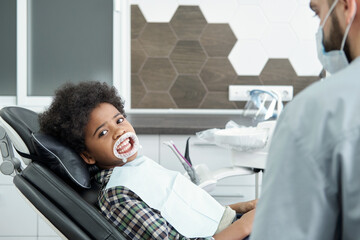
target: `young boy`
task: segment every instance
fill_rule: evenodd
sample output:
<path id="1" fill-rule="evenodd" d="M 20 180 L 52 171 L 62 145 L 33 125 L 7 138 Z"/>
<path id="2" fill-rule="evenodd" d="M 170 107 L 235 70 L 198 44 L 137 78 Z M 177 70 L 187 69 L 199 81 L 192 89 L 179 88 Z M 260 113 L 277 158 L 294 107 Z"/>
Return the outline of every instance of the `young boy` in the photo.
<path id="1" fill-rule="evenodd" d="M 163 168 L 153 161 L 143 156 L 138 156 L 138 149 L 139 143 L 132 125 L 126 119 L 123 102 L 117 93 L 115 88 L 99 82 L 85 82 L 78 84 L 66 84 L 56 91 L 54 99 L 48 110 L 41 114 L 39 120 L 42 131 L 57 138 L 64 143 L 77 151 L 87 164 L 96 164 L 100 169 L 95 178 L 103 185 L 98 201 L 102 214 L 111 222 L 129 239 L 195 239 L 204 238 L 220 240 L 242 239 L 249 235 L 251 230 L 254 216 L 256 201 L 243 202 L 224 207 L 217 203 L 211 196 L 188 180 L 181 174 Z M 234 222 L 235 212 L 244 214 L 240 219 Z"/>

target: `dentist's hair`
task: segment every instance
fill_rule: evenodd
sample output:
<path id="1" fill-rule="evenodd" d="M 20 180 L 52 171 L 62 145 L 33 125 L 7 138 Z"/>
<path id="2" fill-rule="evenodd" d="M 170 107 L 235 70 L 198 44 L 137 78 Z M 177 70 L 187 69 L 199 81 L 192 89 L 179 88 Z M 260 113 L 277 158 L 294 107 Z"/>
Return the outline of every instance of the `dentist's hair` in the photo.
<path id="1" fill-rule="evenodd" d="M 111 103 L 125 118 L 124 103 L 114 87 L 110 86 L 105 83 L 95 82 L 82 82 L 78 84 L 67 83 L 60 87 L 55 93 L 54 99 L 50 106 L 46 111 L 39 115 L 40 130 L 45 133 L 53 136 L 61 142 L 75 150 L 78 154 L 86 150 L 85 141 L 85 128 L 89 120 L 91 112 L 101 103 Z"/>

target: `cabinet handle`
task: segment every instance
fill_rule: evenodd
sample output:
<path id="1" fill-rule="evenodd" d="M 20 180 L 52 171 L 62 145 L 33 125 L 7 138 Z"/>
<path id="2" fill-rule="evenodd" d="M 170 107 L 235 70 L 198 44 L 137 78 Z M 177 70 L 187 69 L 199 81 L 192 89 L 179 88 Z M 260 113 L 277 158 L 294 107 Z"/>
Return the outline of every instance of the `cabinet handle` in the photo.
<path id="1" fill-rule="evenodd" d="M 215 146 L 217 145 L 213 143 L 201 142 L 194 142 L 190 145 L 199 146 Z"/>
<path id="2" fill-rule="evenodd" d="M 225 198 L 230 197 L 239 198 L 243 198 L 246 196 L 242 195 L 211 195 L 214 197 L 221 197 Z"/>

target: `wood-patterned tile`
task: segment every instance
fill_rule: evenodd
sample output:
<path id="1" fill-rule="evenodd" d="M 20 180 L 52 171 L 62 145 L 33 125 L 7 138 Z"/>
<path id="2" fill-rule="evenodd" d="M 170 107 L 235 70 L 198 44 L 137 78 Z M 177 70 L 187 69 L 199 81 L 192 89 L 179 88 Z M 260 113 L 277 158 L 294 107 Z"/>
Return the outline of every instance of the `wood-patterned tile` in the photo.
<path id="1" fill-rule="evenodd" d="M 228 93 L 226 92 L 208 92 L 208 94 L 206 95 L 204 100 L 200 107 L 202 109 L 236 109 L 236 105 L 232 102 L 228 100 Z"/>
<path id="2" fill-rule="evenodd" d="M 235 44 L 237 39 L 230 27 L 229 24 L 208 24 L 205 28 L 200 39 L 201 44 L 207 53 L 209 57 L 227 57 Z"/>
<path id="3" fill-rule="evenodd" d="M 263 84 L 260 79 L 259 76 L 250 76 L 238 75 L 236 79 L 234 80 L 233 84 L 236 85 L 263 85 Z"/>
<path id="4" fill-rule="evenodd" d="M 138 73 L 140 69 L 143 65 L 147 57 L 146 54 L 141 45 L 138 41 L 137 39 L 133 39 L 132 41 L 131 39 L 131 73 Z"/>
<path id="5" fill-rule="evenodd" d="M 198 74 L 201 68 L 205 62 L 207 57 L 202 48 L 199 41 L 187 41 L 178 41 L 173 51 L 170 56 L 171 60 L 175 66 L 179 74 Z"/>
<path id="6" fill-rule="evenodd" d="M 168 58 L 148 58 L 141 71 L 140 75 L 145 85 L 149 91 L 168 91 L 170 87 L 174 81 L 176 76 L 177 75 L 173 66 L 170 62 Z"/>
<path id="7" fill-rule="evenodd" d="M 141 101 L 138 105 L 138 108 L 152 108 L 161 109 L 176 108 L 176 106 L 171 97 L 167 92 L 148 92 Z"/>
<path id="8" fill-rule="evenodd" d="M 298 78 L 297 77 L 296 73 L 294 70 L 289 60 L 287 59 L 269 59 L 261 73 L 260 76 L 261 81 L 266 85 L 292 85 L 293 81 Z"/>
<path id="9" fill-rule="evenodd" d="M 151 57 L 168 57 L 170 53 L 177 41 L 177 39 L 173 32 L 170 28 L 168 23 L 148 23 L 140 36 L 139 35 L 139 40 L 147 54 Z"/>
<path id="10" fill-rule="evenodd" d="M 180 40 L 199 40 L 201 34 L 203 30 L 207 23 L 205 18 L 200 10 L 199 6 L 179 6 L 173 17 L 170 22 L 171 26 Z"/>
<path id="11" fill-rule="evenodd" d="M 131 107 L 133 108 L 137 108 L 138 106 L 138 105 L 146 93 L 146 91 L 143 84 L 139 78 L 138 75 L 132 74 L 131 77 Z"/>
<path id="12" fill-rule="evenodd" d="M 228 86 L 233 83 L 237 75 L 233 67 L 228 58 L 209 58 L 202 69 L 200 75 L 201 78 L 204 83 L 209 91 L 215 91 L 228 92 Z"/>
<path id="13" fill-rule="evenodd" d="M 131 39 L 136 39 L 145 26 L 146 25 L 146 21 L 138 5 L 131 5 Z"/>
<path id="14" fill-rule="evenodd" d="M 176 80 L 170 91 L 170 93 L 179 108 L 198 108 L 204 97 L 206 93 L 206 91 L 199 78 L 195 75 L 180 75 Z"/>

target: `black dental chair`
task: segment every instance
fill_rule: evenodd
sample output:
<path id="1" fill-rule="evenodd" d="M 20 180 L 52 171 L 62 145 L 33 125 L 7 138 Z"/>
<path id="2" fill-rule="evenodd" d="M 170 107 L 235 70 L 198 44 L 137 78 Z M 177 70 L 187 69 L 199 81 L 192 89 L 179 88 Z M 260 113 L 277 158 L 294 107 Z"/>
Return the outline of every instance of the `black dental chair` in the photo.
<path id="1" fill-rule="evenodd" d="M 97 196 L 100 187 L 91 179 L 88 167 L 77 154 L 51 137 L 39 133 L 38 115 L 34 112 L 21 107 L 6 107 L 0 110 L 0 147 L 3 160 L 0 166 L 1 173 L 14 176 L 13 181 L 16 187 L 35 208 L 44 217 L 57 229 L 63 239 L 79 240 L 92 239 L 100 240 L 125 239 L 117 229 L 103 217 L 96 206 Z M 14 156 L 13 146 L 22 158 L 22 162 Z"/>

